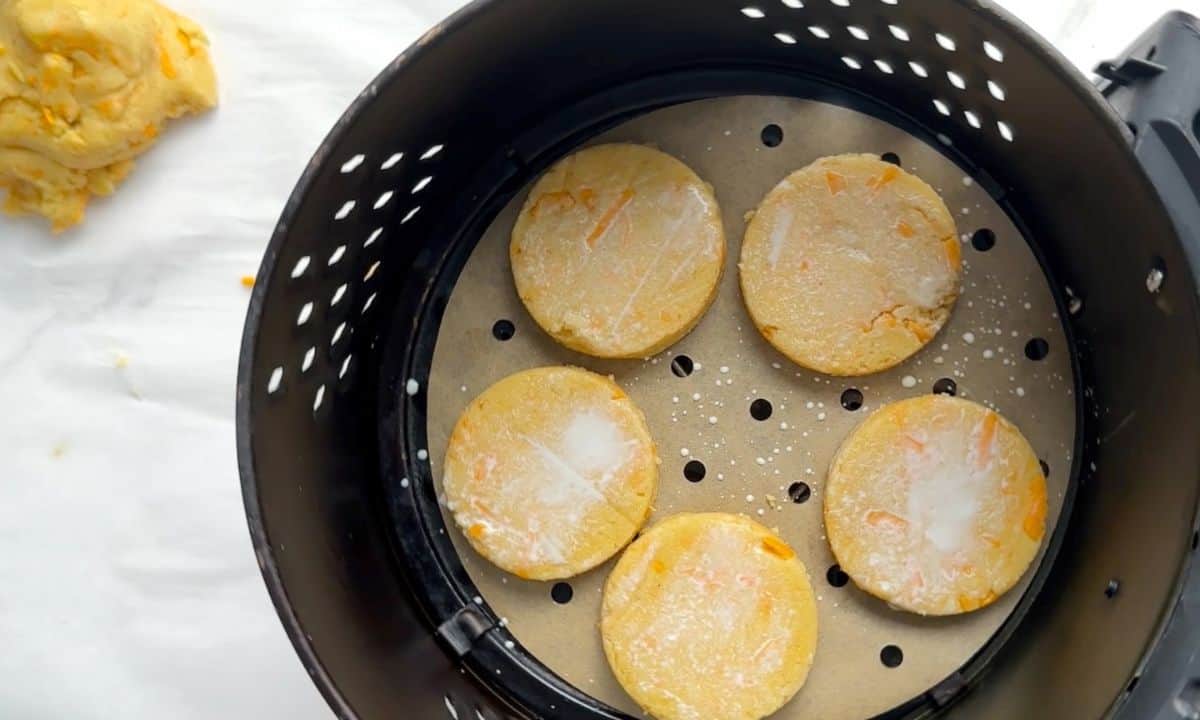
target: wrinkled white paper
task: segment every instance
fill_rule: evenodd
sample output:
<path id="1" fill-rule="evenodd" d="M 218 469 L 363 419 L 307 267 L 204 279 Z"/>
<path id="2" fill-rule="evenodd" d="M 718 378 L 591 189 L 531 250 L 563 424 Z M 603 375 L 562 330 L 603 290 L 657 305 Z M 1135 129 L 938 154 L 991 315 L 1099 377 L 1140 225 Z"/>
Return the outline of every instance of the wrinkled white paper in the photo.
<path id="1" fill-rule="evenodd" d="M 243 514 L 235 457 L 233 414 L 236 361 L 248 295 L 239 278 L 254 274 L 274 223 L 303 166 L 345 106 L 391 58 L 459 4 L 454 0 L 178 0 L 170 4 L 208 29 L 221 84 L 221 105 L 213 114 L 172 125 L 114 197 L 93 202 L 84 225 L 56 238 L 41 220 L 0 218 L 0 504 L 0 718 L 7 720 L 233 720 L 241 718 L 328 718 L 330 714 L 295 655 L 275 615 L 254 560 Z M 1144 2 L 1009 0 L 1003 4 L 1050 39 L 1085 70 L 1118 51 L 1164 10 L 1198 0 Z"/>

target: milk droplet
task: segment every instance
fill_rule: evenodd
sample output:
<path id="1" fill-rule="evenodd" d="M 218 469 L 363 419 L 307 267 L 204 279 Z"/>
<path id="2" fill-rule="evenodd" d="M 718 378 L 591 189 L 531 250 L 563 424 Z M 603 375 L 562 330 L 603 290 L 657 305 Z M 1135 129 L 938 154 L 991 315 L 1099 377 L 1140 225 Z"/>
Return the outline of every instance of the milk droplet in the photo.
<path id="1" fill-rule="evenodd" d="M 684 457 L 686 457 L 690 455 L 690 451 L 688 448 L 684 447 L 680 449 L 680 455 Z"/>
<path id="2" fill-rule="evenodd" d="M 718 369 L 722 374 L 726 374 L 730 372 L 730 368 L 727 366 L 722 366 Z"/>
<path id="3" fill-rule="evenodd" d="M 408 478 L 407 477 L 403 477 L 400 482 L 400 486 L 403 488 L 408 488 L 410 484 L 410 482 Z"/>
<path id="4" fill-rule="evenodd" d="M 902 378 L 901 383 L 903 387 L 908 388 L 912 388 L 916 386 L 917 382 L 916 378 L 910 375 L 907 375 Z"/>
<path id="5" fill-rule="evenodd" d="M 1025 395 L 1025 391 L 1023 387 L 1017 387 L 1015 391 L 1018 397 L 1024 397 Z"/>
<path id="6" fill-rule="evenodd" d="M 418 459 L 423 461 L 428 459 L 429 455 L 427 449 L 419 449 L 417 453 Z"/>
<path id="7" fill-rule="evenodd" d="M 418 381 L 412 378 L 408 378 L 405 388 L 407 395 L 412 396 L 416 395 L 420 388 Z"/>
<path id="8" fill-rule="evenodd" d="M 718 420 L 719 419 L 715 416 L 709 416 L 708 421 L 709 423 L 713 425 L 717 424 Z"/>
<path id="9" fill-rule="evenodd" d="M 992 359 L 994 356 L 994 352 L 990 349 L 985 349 L 982 354 L 983 359 Z"/>
<path id="10" fill-rule="evenodd" d="M 969 344 L 974 343 L 975 339 L 975 335 L 971 332 L 967 332 L 962 335 L 964 341 Z"/>

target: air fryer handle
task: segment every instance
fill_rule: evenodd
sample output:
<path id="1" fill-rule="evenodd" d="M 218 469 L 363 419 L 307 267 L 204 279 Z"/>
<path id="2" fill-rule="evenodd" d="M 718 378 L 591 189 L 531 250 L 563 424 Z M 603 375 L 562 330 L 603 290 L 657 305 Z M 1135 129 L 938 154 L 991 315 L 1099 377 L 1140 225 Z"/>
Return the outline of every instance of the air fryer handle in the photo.
<path id="1" fill-rule="evenodd" d="M 1102 77 L 1097 86 L 1129 126 L 1136 154 L 1159 193 L 1183 241 L 1194 278 L 1200 278 L 1200 20 L 1183 12 L 1169 13 L 1139 37 L 1118 59 L 1100 64 L 1095 71 Z M 1200 716 L 1200 555 L 1193 535 L 1190 567 L 1186 569 L 1182 594 L 1144 667 L 1136 675 L 1117 717 L 1144 720 L 1175 720 Z"/>
<path id="2" fill-rule="evenodd" d="M 1100 90 L 1126 122 L 1132 134 L 1135 152 L 1160 194 L 1185 244 L 1194 273 L 1200 270 L 1200 19 L 1179 11 L 1167 14 L 1145 32 L 1117 60 L 1101 63 L 1096 69 Z"/>

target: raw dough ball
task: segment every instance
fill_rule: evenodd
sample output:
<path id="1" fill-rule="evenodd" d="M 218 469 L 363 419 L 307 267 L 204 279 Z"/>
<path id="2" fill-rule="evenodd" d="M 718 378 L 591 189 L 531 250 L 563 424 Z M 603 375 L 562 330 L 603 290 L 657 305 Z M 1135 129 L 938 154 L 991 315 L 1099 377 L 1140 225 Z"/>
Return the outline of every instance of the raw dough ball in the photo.
<path id="1" fill-rule="evenodd" d="M 621 557 L 607 581 L 602 602 L 601 633 L 606 656 L 619 682 L 636 702 L 658 720 L 755 720 L 775 712 L 793 697 L 805 681 L 814 657 L 817 639 L 817 610 L 806 570 L 789 546 L 757 522 L 733 514 L 677 514 L 648 529 Z"/>
<path id="2" fill-rule="evenodd" d="M 216 103 L 216 85 L 206 37 L 199 27 L 151 0 L 11 0 L 0 4 L 0 189 L 7 189 L 6 211 L 14 214 L 37 213 L 50 219 L 56 231 L 80 222 L 91 195 L 108 195 L 133 167 L 132 159 L 152 145 L 165 120 L 213 107 Z"/>
<path id="3" fill-rule="evenodd" d="M 824 514 L 827 536 L 839 564 L 859 587 L 899 608 L 925 615 L 953 615 L 985 607 L 1014 586 L 1031 564 L 1044 536 L 1047 507 L 1046 485 L 1036 454 L 1017 428 L 991 410 L 963 399 L 932 395 L 897 402 L 875 412 L 846 439 L 831 464 L 825 494 Z"/>
<path id="4" fill-rule="evenodd" d="M 515 373 L 490 387 L 470 404 L 459 419 L 450 437 L 444 467 L 444 487 L 447 506 L 474 549 L 497 566 L 522 578 L 544 580 L 567 578 L 597 566 L 629 542 L 647 519 L 657 487 L 657 455 L 642 413 L 611 379 L 571 367 L 547 367 Z"/>
<path id="5" fill-rule="evenodd" d="M 844 155 L 820 159 L 787 177 L 766 196 L 747 227 L 740 262 L 740 279 L 746 306 L 762 335 L 786 356 L 806 368 L 834 375 L 863 375 L 894 367 L 924 346 L 944 325 L 958 294 L 961 253 L 954 219 L 937 193 L 919 178 L 872 155 Z"/>
<path id="6" fill-rule="evenodd" d="M 628 144 L 613 144 L 586 148 L 558 162 L 534 185 L 513 229 L 510 254 L 518 294 L 535 321 L 562 345 L 589 355 L 610 358 L 642 358 L 663 350 L 692 329 L 715 298 L 725 259 L 725 240 L 718 206 L 710 187 L 677 159 L 651 148 Z"/>

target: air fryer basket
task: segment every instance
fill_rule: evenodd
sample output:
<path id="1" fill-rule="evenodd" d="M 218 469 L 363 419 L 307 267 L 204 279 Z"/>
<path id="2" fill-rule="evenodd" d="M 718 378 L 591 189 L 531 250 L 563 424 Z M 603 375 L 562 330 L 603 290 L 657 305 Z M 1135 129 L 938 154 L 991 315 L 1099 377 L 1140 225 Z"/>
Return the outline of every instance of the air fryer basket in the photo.
<path id="1" fill-rule="evenodd" d="M 252 538 L 272 597 L 303 661 L 335 711 L 343 717 L 628 718 L 547 651 L 555 638 L 507 623 L 496 608 L 520 608 L 519 594 L 454 545 L 436 498 L 437 441 L 463 402 L 493 379 L 536 358 L 585 363 L 644 388 L 648 404 L 671 403 L 671 352 L 645 363 L 601 365 L 565 354 L 543 338 L 506 291 L 502 236 L 523 186 L 564 152 L 602 137 L 660 143 L 699 167 L 718 187 L 734 257 L 740 240 L 742 198 L 727 204 L 718 175 L 735 187 L 780 177 L 738 165 L 804 163 L 823 148 L 896 153 L 920 174 L 935 174 L 965 233 L 986 226 L 1016 244 L 993 270 L 969 268 L 967 278 L 1011 288 L 1005 308 L 960 306 L 955 319 L 993 316 L 1020 336 L 1006 339 L 1012 357 L 1039 327 L 1019 326 L 1018 295 L 1043 309 L 1041 336 L 1050 341 L 1062 394 L 1036 400 L 1046 435 L 1041 447 L 1064 510 L 1037 571 L 975 640 L 957 642 L 945 677 L 907 689 L 881 715 L 912 718 L 940 712 L 970 718 L 1195 717 L 1200 675 L 1196 546 L 1200 372 L 1195 274 L 1200 221 L 1199 95 L 1184 68 L 1200 66 L 1200 35 L 1191 19 L 1172 15 L 1102 71 L 1105 91 L 1130 124 L 1052 50 L 1004 13 L 972 0 L 578 0 L 489 0 L 467 7 L 396 60 L 356 101 L 314 157 L 286 208 L 267 251 L 247 319 L 238 388 L 238 449 Z M 795 404 L 854 385 L 771 367 L 771 356 L 747 347 L 747 384 L 720 397 L 722 423 L 760 390 Z M 674 350 L 703 356 L 706 384 L 742 357 L 733 329 L 741 301 L 728 286 L 708 319 Z M 860 380 L 870 405 L 897 396 L 905 373 L 932 383 L 937 347 L 892 374 Z M 999 380 L 969 375 L 964 388 L 1010 412 Z M 683 484 L 677 446 L 664 446 L 663 483 Z M 768 123 L 783 128 L 784 144 L 767 148 L 755 136 Z M 518 336 L 503 342 L 491 335 L 496 320 L 512 321 Z M 943 360 L 979 366 L 959 341 Z M 805 522 L 770 508 L 768 525 Z M 674 438 L 664 409 L 654 434 Z M 811 467 L 780 453 L 776 467 Z M 880 684 L 864 671 L 857 693 Z M 826 569 L 807 560 L 818 585 Z M 807 482 L 819 494 L 820 466 Z M 582 644 L 564 631 L 561 647 Z M 906 688 L 899 674 L 881 682 Z"/>

